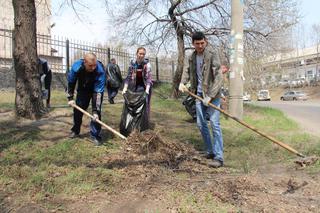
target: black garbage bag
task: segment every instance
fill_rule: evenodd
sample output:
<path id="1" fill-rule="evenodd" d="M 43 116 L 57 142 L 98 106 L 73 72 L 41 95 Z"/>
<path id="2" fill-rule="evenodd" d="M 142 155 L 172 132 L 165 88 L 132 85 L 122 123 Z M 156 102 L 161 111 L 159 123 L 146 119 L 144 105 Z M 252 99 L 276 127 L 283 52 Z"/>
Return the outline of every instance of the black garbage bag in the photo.
<path id="1" fill-rule="evenodd" d="M 109 76 L 109 79 L 107 81 L 108 86 L 115 89 L 120 88 L 121 84 L 121 82 L 116 75 L 116 74 L 111 72 Z"/>
<path id="2" fill-rule="evenodd" d="M 182 103 L 185 107 L 187 111 L 195 121 L 196 119 L 196 99 L 193 97 L 189 95 L 184 99 L 184 101 Z"/>
<path id="3" fill-rule="evenodd" d="M 146 99 L 144 96 L 144 91 L 140 92 L 133 92 L 129 90 L 124 94 L 124 102 L 120 125 L 120 133 L 124 135 L 124 136 L 128 136 L 133 130 L 143 131 L 149 128 L 149 121 L 147 111 L 147 106 Z"/>
<path id="4" fill-rule="evenodd" d="M 115 65 L 111 65 L 109 64 L 107 68 L 107 74 L 108 78 L 107 79 L 107 83 L 108 87 L 116 89 L 120 88 L 122 83 L 122 78 L 119 70 L 116 69 L 119 68 Z"/>

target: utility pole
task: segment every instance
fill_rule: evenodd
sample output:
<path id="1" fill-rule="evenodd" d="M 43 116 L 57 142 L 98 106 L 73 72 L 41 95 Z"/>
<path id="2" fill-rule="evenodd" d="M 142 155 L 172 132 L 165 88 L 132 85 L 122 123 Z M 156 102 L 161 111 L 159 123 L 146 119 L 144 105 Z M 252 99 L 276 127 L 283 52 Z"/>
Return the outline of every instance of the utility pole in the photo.
<path id="1" fill-rule="evenodd" d="M 232 0 L 232 4 L 231 9 L 232 9 L 231 20 L 231 26 L 230 49 L 230 67 L 231 69 L 229 75 L 229 87 L 230 89 L 229 94 L 230 94 L 229 98 L 230 114 L 238 118 L 238 119 L 242 119 L 243 115 L 243 88 L 244 76 L 243 72 L 244 62 L 243 34 L 243 0 Z"/>

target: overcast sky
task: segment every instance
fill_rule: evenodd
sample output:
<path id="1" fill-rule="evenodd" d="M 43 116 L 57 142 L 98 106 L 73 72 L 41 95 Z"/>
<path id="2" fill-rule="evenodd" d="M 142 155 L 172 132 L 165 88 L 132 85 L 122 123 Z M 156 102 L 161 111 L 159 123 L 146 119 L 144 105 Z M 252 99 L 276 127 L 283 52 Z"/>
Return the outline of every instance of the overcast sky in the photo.
<path id="1" fill-rule="evenodd" d="M 89 0 L 81 0 L 85 4 L 90 5 L 90 9 L 84 7 L 76 4 L 77 10 L 77 15 L 74 11 L 71 6 L 66 6 L 60 7 L 62 0 L 56 0 L 52 2 L 52 22 L 56 24 L 52 29 L 52 34 L 56 35 L 63 36 L 73 39 L 93 42 L 96 43 L 105 43 L 110 37 L 109 35 L 112 30 L 110 30 L 108 18 L 109 18 L 106 12 L 105 5 L 100 1 L 95 1 L 95 4 L 89 3 L 88 4 Z M 81 20 L 78 18 L 81 17 Z"/>
<path id="2" fill-rule="evenodd" d="M 115 35 L 115 31 L 112 29 L 111 24 L 104 5 L 103 1 L 97 1 L 81 0 L 85 4 L 90 5 L 90 10 L 85 8 L 78 5 L 77 9 L 78 8 L 82 8 L 79 11 L 79 15 L 82 20 L 81 22 L 71 7 L 65 7 L 61 8 L 59 7 L 62 1 L 63 0 L 53 0 L 52 3 L 53 14 L 52 21 L 55 25 L 52 29 L 52 34 L 66 37 L 71 38 L 78 40 L 88 41 L 96 43 L 103 43 L 107 42 L 110 37 Z M 320 24 L 320 15 L 319 11 L 320 5 L 320 0 L 299 0 L 301 5 L 302 24 L 306 26 L 304 30 L 307 38 L 310 33 L 310 29 L 312 25 L 317 23 Z M 94 4 L 91 2 L 95 2 Z"/>
<path id="3" fill-rule="evenodd" d="M 320 0 L 300 0 L 301 2 L 301 13 L 303 17 L 303 23 L 311 28 L 312 24 L 320 24 L 320 15 L 319 11 L 320 7 Z"/>

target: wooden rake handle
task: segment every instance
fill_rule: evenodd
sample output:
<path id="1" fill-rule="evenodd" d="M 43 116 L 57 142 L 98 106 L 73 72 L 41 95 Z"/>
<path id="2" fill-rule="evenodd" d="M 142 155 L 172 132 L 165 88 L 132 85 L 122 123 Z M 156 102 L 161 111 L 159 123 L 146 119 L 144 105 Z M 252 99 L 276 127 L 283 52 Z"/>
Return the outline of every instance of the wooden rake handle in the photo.
<path id="1" fill-rule="evenodd" d="M 296 150 L 288 145 L 270 136 L 254 127 L 249 125 L 243 121 L 231 115 L 225 111 L 220 108 L 216 106 L 211 103 L 208 104 L 208 105 L 213 108 L 219 111 L 229 117 L 246 127 L 252 130 L 262 136 L 268 139 L 274 143 L 275 143 L 300 157 L 304 157 L 306 156 L 300 153 Z M 188 94 L 193 97 L 199 100 L 203 101 L 203 99 L 189 91 L 187 91 Z"/>
<path id="2" fill-rule="evenodd" d="M 120 133 L 104 123 L 98 119 L 95 119 L 95 123 L 96 122 L 105 127 L 105 128 L 121 138 L 125 140 L 128 139 Z M 76 109 L 78 110 L 87 116 L 93 119 L 94 119 L 93 115 L 92 115 L 75 104 L 72 104 L 71 106 Z"/>

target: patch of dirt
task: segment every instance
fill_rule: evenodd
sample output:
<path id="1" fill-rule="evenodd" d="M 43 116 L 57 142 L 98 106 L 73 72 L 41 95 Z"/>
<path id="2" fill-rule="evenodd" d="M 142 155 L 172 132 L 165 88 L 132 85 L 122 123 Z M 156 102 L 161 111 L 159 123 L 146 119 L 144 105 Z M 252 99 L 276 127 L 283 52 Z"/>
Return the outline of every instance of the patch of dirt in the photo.
<path id="1" fill-rule="evenodd" d="M 6 200 L 7 195 L 1 190 L 0 191 L 0 212 L 9 212 L 11 208 L 9 206 L 8 202 Z"/>
<path id="2" fill-rule="evenodd" d="M 115 170 L 121 173 L 122 179 L 109 191 L 102 192 L 98 191 L 76 198 L 61 198 L 53 200 L 56 206 L 64 206 L 52 210 L 52 212 L 167 212 L 217 212 L 207 204 L 214 200 L 216 205 L 226 208 L 231 212 L 317 212 L 320 208 L 320 198 L 319 175 L 312 176 L 302 169 L 297 170 L 295 167 L 286 165 L 267 165 L 249 174 L 244 174 L 235 169 L 226 167 L 215 169 L 208 166 L 208 160 L 201 158 L 193 146 L 162 136 L 160 131 L 165 131 L 156 127 L 154 131 L 133 132 L 121 146 L 121 150 L 116 153 L 108 153 L 101 161 L 106 168 Z M 21 121 L 17 124 L 12 122 L 9 127 L 31 129 L 38 128 L 53 133 L 41 135 L 42 140 L 54 141 L 58 137 L 62 137 L 68 133 L 71 125 L 71 111 L 66 109 L 52 112 L 46 117 L 38 121 Z M 44 212 L 41 205 L 22 204 L 16 208 L 21 212 Z M 5 197 L 0 202 L 8 204 Z M 192 196 L 193 200 L 189 201 L 187 196 Z"/>
<path id="3" fill-rule="evenodd" d="M 223 204 L 230 204 L 236 208 L 244 212 L 249 212 L 253 211 L 262 212 L 288 212 L 300 210 L 304 212 L 316 212 L 316 209 L 320 208 L 320 196 L 320 189 L 311 189 L 317 186 L 317 181 L 314 180 L 310 181 L 310 177 L 302 172 L 297 170 L 293 167 L 289 168 L 284 167 L 280 169 L 283 173 L 275 174 L 269 170 L 270 174 L 259 173 L 247 174 L 234 174 L 233 170 L 229 168 L 212 169 L 208 167 L 204 160 L 199 157 L 193 147 L 163 138 L 158 132 L 148 131 L 140 134 L 136 132 L 129 136 L 123 147 L 122 152 L 106 158 L 108 168 L 119 169 L 125 174 L 125 178 L 118 186 L 117 194 L 107 194 L 108 201 L 102 202 L 103 198 L 98 196 L 94 198 L 99 204 L 97 208 L 99 211 L 118 212 L 143 212 L 147 211 L 168 212 L 180 212 L 179 207 L 179 202 L 172 202 L 169 192 L 173 190 L 188 194 L 193 194 L 197 197 L 200 197 L 207 193 Z M 179 179 L 180 174 L 186 175 L 185 179 Z"/>
<path id="4" fill-rule="evenodd" d="M 26 205 L 25 205 L 16 210 L 16 213 L 46 213 L 47 211 L 45 209 L 38 205 L 34 204 L 28 204 Z"/>
<path id="5" fill-rule="evenodd" d="M 162 138 L 159 132 L 149 131 L 142 132 L 144 133 L 133 132 L 128 138 L 125 144 L 124 149 L 126 152 L 125 156 L 130 156 L 135 158 L 139 158 L 139 156 L 153 162 L 163 162 L 171 168 L 177 167 L 179 163 L 186 159 L 191 155 L 194 154 L 194 149 L 178 142 L 170 140 L 166 140 Z"/>

